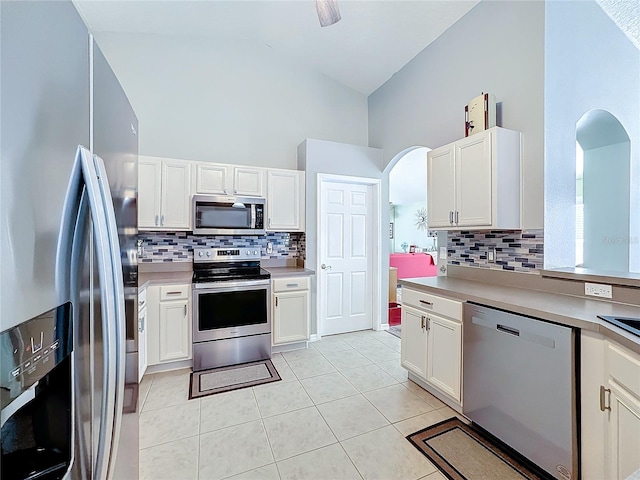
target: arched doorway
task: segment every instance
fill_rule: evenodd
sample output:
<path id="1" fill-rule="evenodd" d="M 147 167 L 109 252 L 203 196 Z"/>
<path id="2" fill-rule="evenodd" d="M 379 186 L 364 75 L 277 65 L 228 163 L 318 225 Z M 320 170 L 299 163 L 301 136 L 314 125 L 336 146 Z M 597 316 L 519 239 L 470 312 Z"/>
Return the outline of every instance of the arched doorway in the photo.
<path id="1" fill-rule="evenodd" d="M 630 139 L 625 129 L 615 116 L 604 110 L 592 110 L 581 116 L 576 125 L 576 266 L 592 269 L 626 272 L 630 271 L 630 246 L 632 235 L 630 229 L 630 174 L 631 170 L 630 149 Z"/>

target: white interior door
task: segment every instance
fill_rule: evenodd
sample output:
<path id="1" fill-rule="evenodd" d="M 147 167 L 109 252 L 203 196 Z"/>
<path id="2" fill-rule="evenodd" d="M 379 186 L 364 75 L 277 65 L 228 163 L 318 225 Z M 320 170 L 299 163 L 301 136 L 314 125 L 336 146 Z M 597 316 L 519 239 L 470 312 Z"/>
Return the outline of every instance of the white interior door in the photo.
<path id="1" fill-rule="evenodd" d="M 372 268 L 374 226 L 372 216 L 372 189 L 370 185 L 324 181 L 321 185 L 320 228 L 319 234 L 321 267 L 319 300 L 321 304 L 320 313 L 321 336 L 373 328 L 372 311 L 373 301 Z"/>

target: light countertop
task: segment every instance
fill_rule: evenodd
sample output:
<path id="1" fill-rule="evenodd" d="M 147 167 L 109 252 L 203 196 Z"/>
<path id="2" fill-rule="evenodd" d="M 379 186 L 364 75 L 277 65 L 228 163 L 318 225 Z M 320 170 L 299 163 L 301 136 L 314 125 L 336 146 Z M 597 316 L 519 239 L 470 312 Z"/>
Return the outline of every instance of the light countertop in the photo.
<path id="1" fill-rule="evenodd" d="M 306 268 L 295 266 L 278 266 L 274 267 L 262 267 L 266 270 L 270 272 L 272 278 L 292 277 L 299 276 L 310 276 L 315 275 L 315 271 Z"/>
<path id="2" fill-rule="evenodd" d="M 640 317 L 640 306 L 596 300 L 580 297 L 485 283 L 459 278 L 442 276 L 398 280 L 403 287 L 415 289 L 460 301 L 467 301 L 505 310 L 519 314 L 535 317 L 564 325 L 597 332 L 618 342 L 635 352 L 640 353 L 640 337 L 634 335 L 604 321 L 599 319 L 596 315 L 606 315 L 630 317 Z"/>

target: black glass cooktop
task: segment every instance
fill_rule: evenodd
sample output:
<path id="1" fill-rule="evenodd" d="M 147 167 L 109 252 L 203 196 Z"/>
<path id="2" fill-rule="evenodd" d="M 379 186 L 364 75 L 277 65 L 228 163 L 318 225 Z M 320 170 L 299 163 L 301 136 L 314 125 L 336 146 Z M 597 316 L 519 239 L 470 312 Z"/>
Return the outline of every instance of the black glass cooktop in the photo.
<path id="1" fill-rule="evenodd" d="M 627 317 L 605 316 L 599 316 L 597 317 L 615 325 L 637 336 L 640 336 L 640 317 Z"/>

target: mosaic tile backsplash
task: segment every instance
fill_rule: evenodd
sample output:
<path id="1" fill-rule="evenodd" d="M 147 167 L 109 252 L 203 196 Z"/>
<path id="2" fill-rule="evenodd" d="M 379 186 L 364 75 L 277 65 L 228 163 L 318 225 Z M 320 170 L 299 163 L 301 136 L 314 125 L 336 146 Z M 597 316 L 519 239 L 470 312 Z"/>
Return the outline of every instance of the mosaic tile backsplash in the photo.
<path id="1" fill-rule="evenodd" d="M 532 273 L 543 268 L 543 229 L 523 231 L 470 231 L 448 232 L 447 244 L 448 254 L 448 264 L 456 265 L 489 269 L 513 271 L 527 273 Z M 490 247 L 495 247 L 496 253 L 495 263 L 490 263 L 487 258 L 487 252 Z"/>
<path id="2" fill-rule="evenodd" d="M 239 248 L 248 247 L 261 249 L 262 259 L 280 259 L 295 258 L 305 260 L 305 249 L 306 245 L 304 233 L 268 233 L 263 236 L 208 236 L 196 235 L 186 232 L 141 232 L 138 237 L 143 243 L 143 254 L 138 260 L 145 263 L 166 262 L 191 262 L 193 258 L 193 248 L 211 248 L 228 247 Z M 273 250 L 270 254 L 266 252 L 269 241 L 273 246 Z"/>

